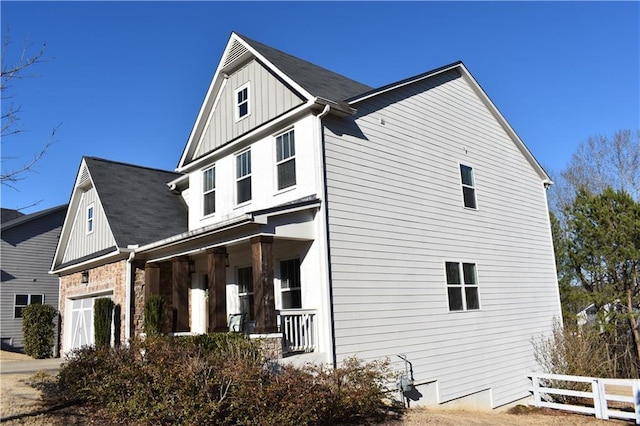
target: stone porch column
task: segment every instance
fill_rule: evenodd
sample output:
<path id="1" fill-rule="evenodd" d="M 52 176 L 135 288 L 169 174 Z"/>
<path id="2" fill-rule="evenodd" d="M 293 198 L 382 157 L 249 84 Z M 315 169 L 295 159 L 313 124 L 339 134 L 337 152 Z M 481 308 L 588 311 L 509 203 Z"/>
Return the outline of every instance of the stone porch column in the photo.
<path id="1" fill-rule="evenodd" d="M 189 260 L 185 257 L 182 257 L 172 260 L 172 302 L 174 314 L 173 321 L 173 332 L 182 332 L 189 331 L 189 300 Z"/>
<path id="2" fill-rule="evenodd" d="M 277 321 L 275 307 L 274 287 L 273 256 L 272 247 L 273 237 L 269 236 L 259 236 L 251 238 L 253 281 L 255 320 L 255 333 L 264 334 L 277 332 Z"/>
<path id="3" fill-rule="evenodd" d="M 216 247 L 207 251 L 208 279 L 208 307 L 209 317 L 208 332 L 228 332 L 226 305 L 226 247 Z"/>

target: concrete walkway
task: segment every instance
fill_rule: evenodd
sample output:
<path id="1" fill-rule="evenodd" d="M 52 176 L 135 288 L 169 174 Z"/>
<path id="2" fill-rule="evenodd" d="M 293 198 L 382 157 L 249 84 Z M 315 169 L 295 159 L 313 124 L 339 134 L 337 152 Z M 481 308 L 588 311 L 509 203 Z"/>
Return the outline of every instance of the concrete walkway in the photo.
<path id="1" fill-rule="evenodd" d="M 60 369 L 60 365 L 64 360 L 60 358 L 53 358 L 49 359 L 36 359 L 14 360 L 3 360 L 0 364 L 0 374 L 34 374 L 42 370 L 49 372 L 56 372 Z"/>

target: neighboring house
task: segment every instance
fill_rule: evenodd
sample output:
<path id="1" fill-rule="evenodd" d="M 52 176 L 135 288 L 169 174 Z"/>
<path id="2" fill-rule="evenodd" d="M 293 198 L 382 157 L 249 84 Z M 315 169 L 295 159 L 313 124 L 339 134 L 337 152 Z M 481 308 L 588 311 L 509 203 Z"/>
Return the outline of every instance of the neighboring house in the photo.
<path id="1" fill-rule="evenodd" d="M 561 315 L 546 197 L 550 179 L 461 62 L 375 89 L 234 33 L 228 43 L 174 174 L 90 157 L 82 160 L 52 269 L 60 278 L 64 351 L 92 341 L 91 316 L 94 298 L 109 295 L 120 309 L 114 339 L 119 342 L 141 334 L 143 304 L 149 294 L 161 294 L 170 306 L 172 333 L 225 332 L 231 326 L 264 339 L 291 361 L 312 360 L 336 365 L 349 356 L 373 359 L 404 354 L 412 364 L 419 403 L 430 404 L 454 402 L 497 407 L 529 396 L 528 372 L 536 368 L 531 339 L 552 330 L 553 319 Z"/>
<path id="2" fill-rule="evenodd" d="M 0 300 L 0 336 L 2 340 L 2 349 L 23 351 L 22 309 L 30 304 L 49 304 L 58 310 L 58 278 L 48 273 L 56 247 L 65 216 L 67 206 L 63 205 L 27 215 L 19 214 L 10 214 L 14 219 L 1 222 L 1 241 L 0 262 L 1 269 Z M 3 219 L 8 209 L 2 209 Z"/>

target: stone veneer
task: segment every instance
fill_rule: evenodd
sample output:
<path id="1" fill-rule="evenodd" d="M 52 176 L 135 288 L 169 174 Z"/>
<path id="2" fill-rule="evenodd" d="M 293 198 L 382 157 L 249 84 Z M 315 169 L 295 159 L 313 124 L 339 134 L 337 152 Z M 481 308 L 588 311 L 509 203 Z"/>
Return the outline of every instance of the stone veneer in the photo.
<path id="1" fill-rule="evenodd" d="M 112 295 L 114 304 L 120 307 L 120 336 L 115 339 L 116 341 L 125 342 L 125 319 L 126 311 L 125 307 L 126 289 L 126 260 L 121 260 L 115 262 L 89 269 L 89 282 L 85 284 L 82 283 L 82 272 L 65 275 L 60 277 L 60 285 L 59 306 L 61 318 L 61 342 L 65 341 L 64 333 L 66 320 L 65 309 L 67 300 L 88 297 L 92 297 L 103 294 L 108 294 Z"/>

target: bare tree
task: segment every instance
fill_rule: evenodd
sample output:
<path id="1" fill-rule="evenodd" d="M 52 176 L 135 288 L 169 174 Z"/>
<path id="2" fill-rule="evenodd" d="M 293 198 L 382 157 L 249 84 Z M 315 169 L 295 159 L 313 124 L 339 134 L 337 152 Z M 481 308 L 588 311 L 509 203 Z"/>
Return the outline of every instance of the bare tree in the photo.
<path id="1" fill-rule="evenodd" d="M 551 207 L 559 214 L 573 202 L 573 198 L 581 187 L 594 194 L 599 194 L 608 186 L 618 191 L 623 190 L 636 200 L 640 200 L 640 130 L 633 131 L 628 129 L 618 131 L 611 137 L 601 135 L 589 137 L 585 142 L 580 144 L 572 156 L 568 166 L 555 178 L 556 184 L 551 195 L 552 202 Z"/>
<path id="2" fill-rule="evenodd" d="M 1 130 L 0 137 L 3 147 L 8 138 L 24 132 L 23 128 L 19 125 L 21 105 L 16 105 L 14 101 L 15 94 L 11 91 L 14 81 L 37 76 L 32 72 L 34 66 L 45 61 L 44 54 L 47 45 L 43 44 L 38 48 L 34 49 L 31 43 L 25 41 L 17 60 L 8 64 L 7 57 L 11 43 L 11 38 L 8 30 L 4 36 L 2 42 L 0 81 L 0 98 L 2 102 Z M 18 182 L 23 179 L 28 172 L 32 171 L 37 162 L 42 159 L 49 148 L 55 142 L 54 137 L 59 126 L 55 126 L 49 137 L 40 147 L 36 149 L 34 154 L 27 159 L 23 159 L 19 157 L 8 157 L 2 156 L 2 170 L 0 174 L 0 182 L 4 185 L 15 189 Z"/>

